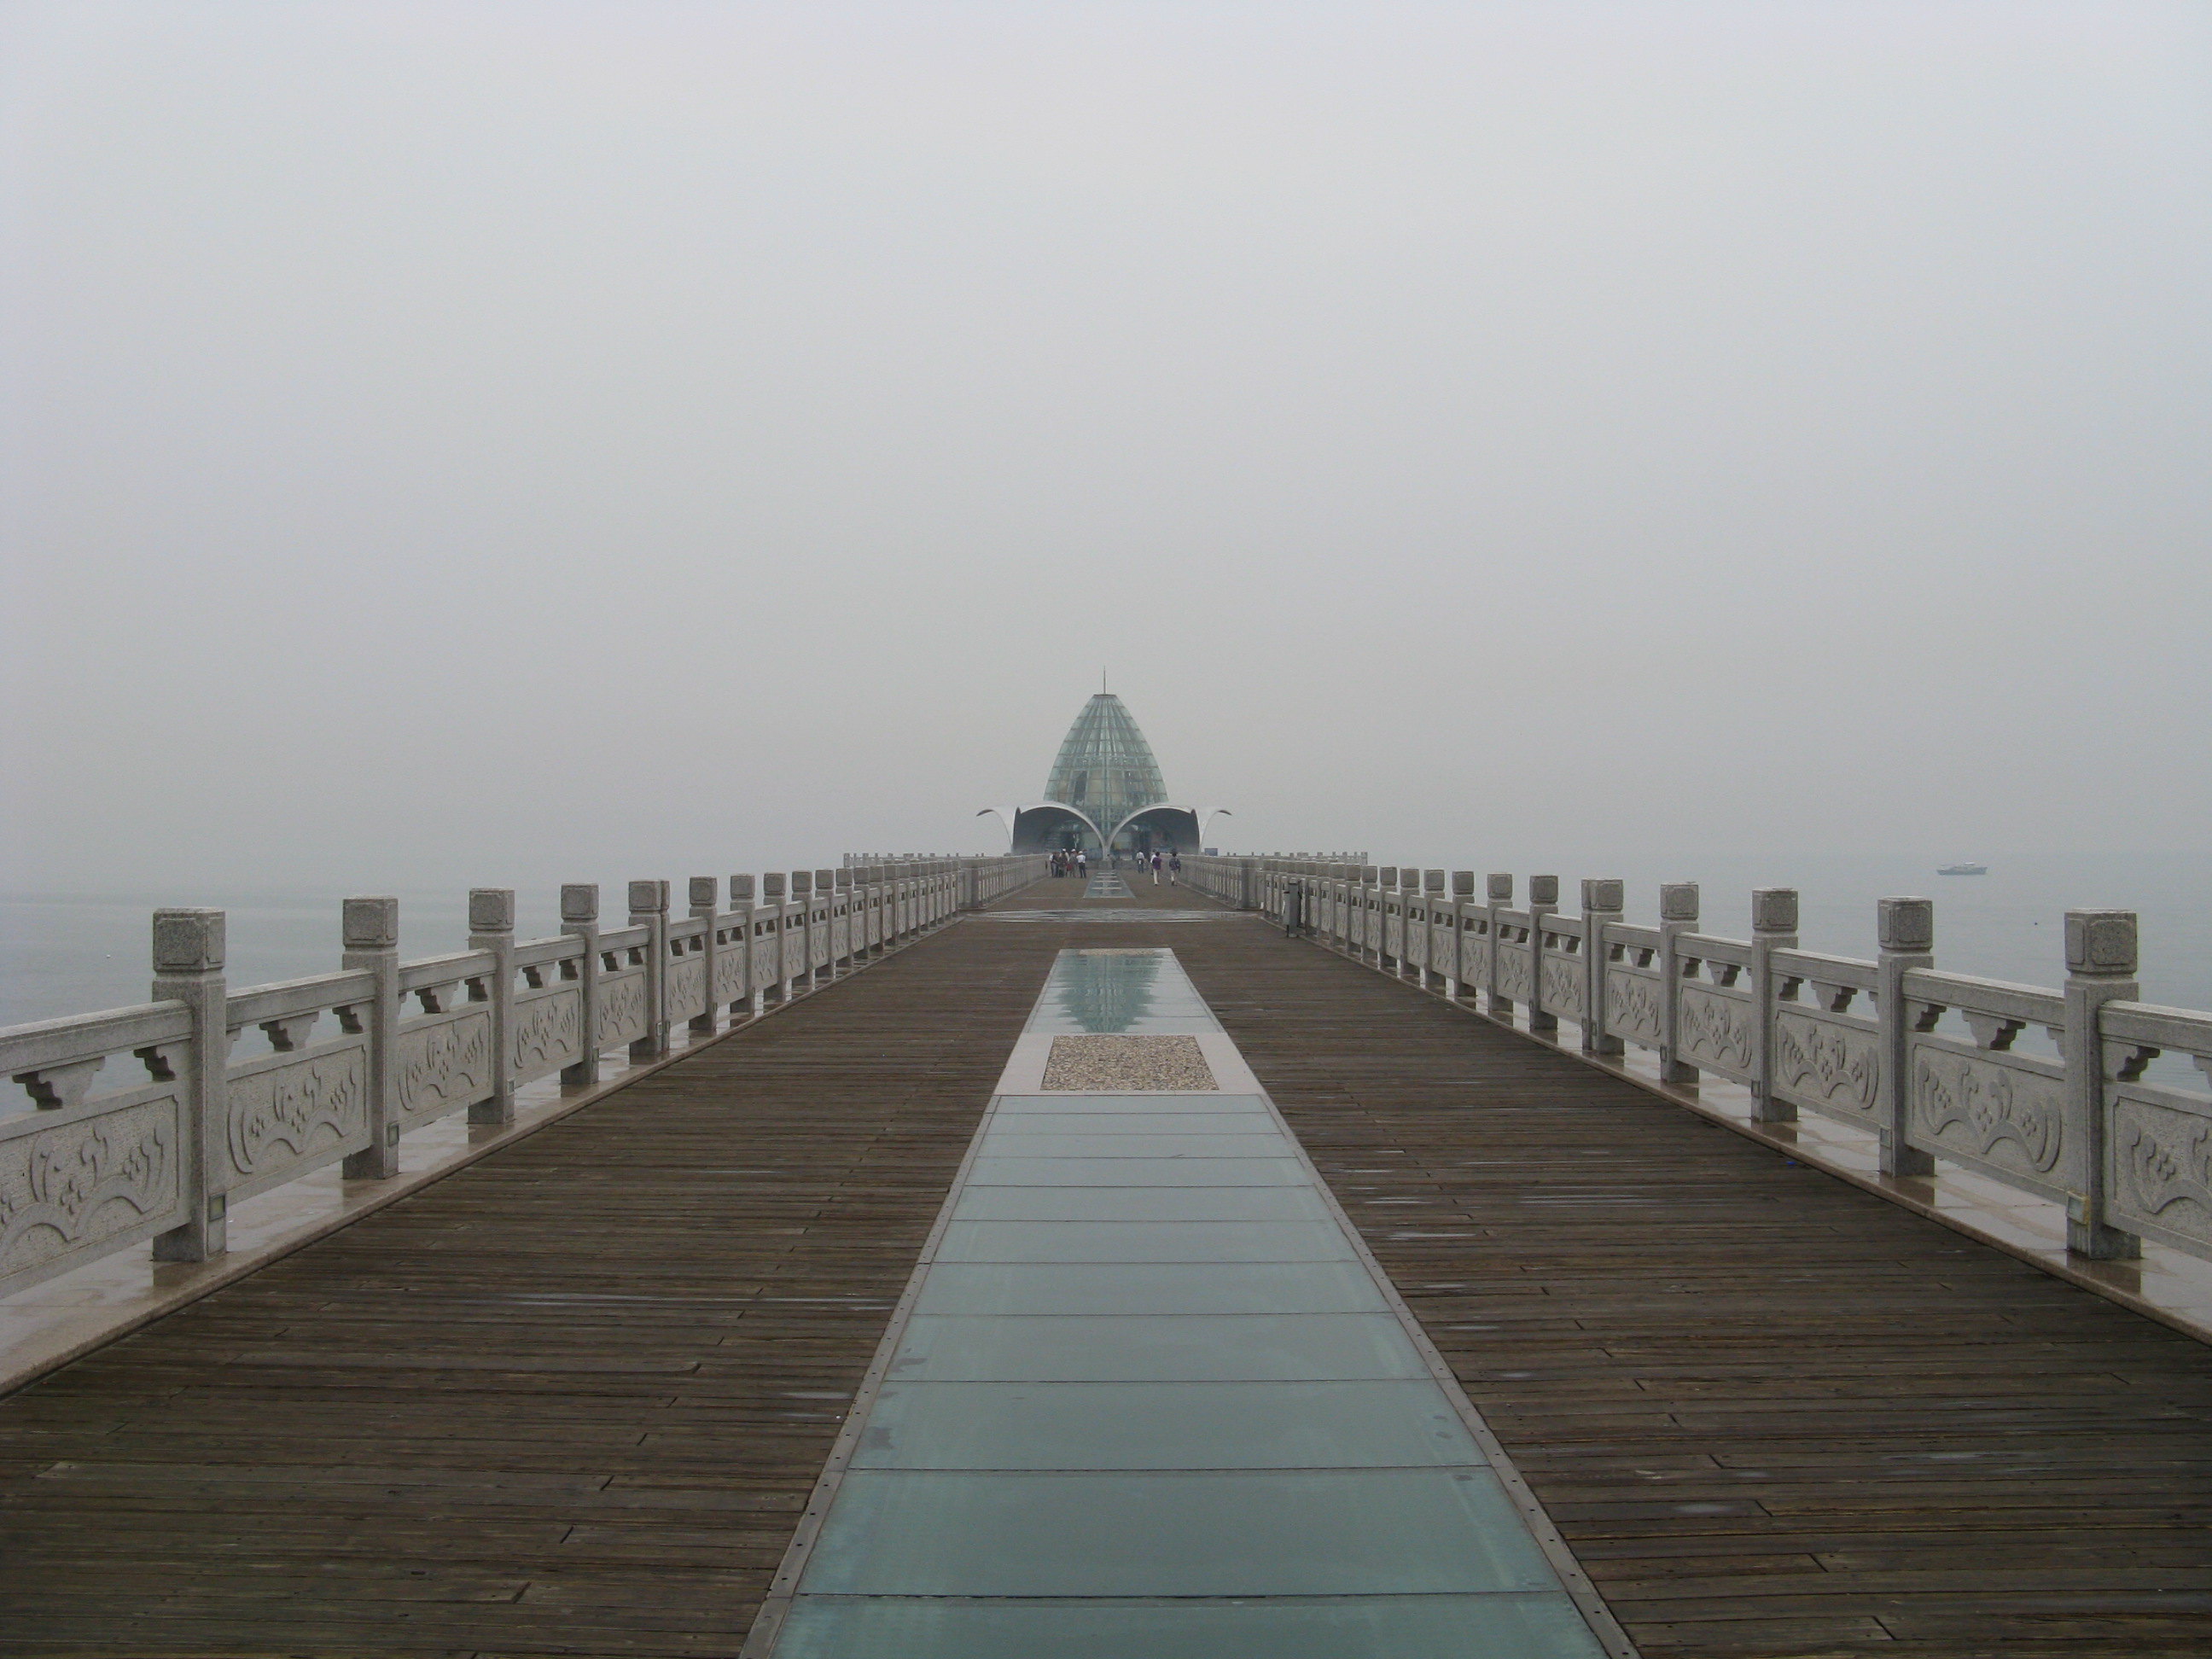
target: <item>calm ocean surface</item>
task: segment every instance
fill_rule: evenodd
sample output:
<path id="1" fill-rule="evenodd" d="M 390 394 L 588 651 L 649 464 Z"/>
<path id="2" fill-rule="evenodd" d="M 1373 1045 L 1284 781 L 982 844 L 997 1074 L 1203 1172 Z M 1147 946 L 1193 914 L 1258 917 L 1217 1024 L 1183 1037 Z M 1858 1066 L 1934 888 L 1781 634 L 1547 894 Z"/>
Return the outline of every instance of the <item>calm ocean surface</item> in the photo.
<path id="1" fill-rule="evenodd" d="M 1937 965 L 1954 970 L 2055 988 L 2063 978 L 2062 920 L 2067 908 L 2124 908 L 2140 912 L 2145 1000 L 2212 1010 L 2212 857 L 2138 855 L 1995 860 L 1987 877 L 1938 878 L 1925 862 L 1898 859 L 1802 860 L 1786 872 L 1741 858 L 1680 859 L 1661 868 L 1612 861 L 1604 872 L 1629 878 L 1629 918 L 1652 921 L 1660 880 L 1697 879 L 1703 886 L 1705 930 L 1741 938 L 1747 932 L 1748 893 L 1754 885 L 1795 884 L 1802 892 L 1801 937 L 1806 947 L 1859 957 L 1874 956 L 1874 901 L 1881 895 L 1922 894 L 1937 900 Z M 0 897 L 0 1025 L 125 1005 L 147 998 L 149 915 L 157 905 L 193 902 L 228 910 L 229 982 L 240 988 L 336 969 L 339 956 L 339 890 L 91 895 L 20 894 Z M 410 958 L 463 948 L 467 927 L 463 892 L 402 893 L 402 956 Z M 519 893 L 520 938 L 556 932 L 556 891 Z M 1558 865 L 1567 909 L 1577 907 L 1576 871 Z M 619 907 L 620 885 L 602 888 Z"/>

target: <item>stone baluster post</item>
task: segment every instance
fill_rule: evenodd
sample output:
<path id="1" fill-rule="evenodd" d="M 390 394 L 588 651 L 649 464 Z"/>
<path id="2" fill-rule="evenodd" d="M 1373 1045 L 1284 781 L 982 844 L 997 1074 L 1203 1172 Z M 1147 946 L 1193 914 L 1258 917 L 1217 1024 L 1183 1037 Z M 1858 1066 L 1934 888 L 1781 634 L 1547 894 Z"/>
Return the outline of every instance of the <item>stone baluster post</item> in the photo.
<path id="1" fill-rule="evenodd" d="M 854 884 L 854 872 L 848 866 L 835 871 L 833 908 L 842 908 L 844 915 L 842 938 L 842 951 L 838 953 L 836 945 L 833 944 L 832 971 L 834 975 L 841 961 L 847 973 L 851 973 L 863 951 L 854 939 L 856 919 L 864 934 L 866 921 L 857 915 L 856 892 Z M 835 919 L 833 915 L 833 939 L 836 938 Z"/>
<path id="2" fill-rule="evenodd" d="M 597 884 L 563 884 L 560 892 L 561 933 L 580 939 L 581 953 L 579 961 L 580 1042 L 579 1059 L 559 1073 L 562 1085 L 587 1086 L 599 1081 L 601 1045 L 599 991 L 602 963 L 599 940 L 599 890 Z"/>
<path id="3" fill-rule="evenodd" d="M 1447 977 L 1444 991 L 1448 999 L 1456 1001 L 1471 995 L 1473 988 L 1464 976 L 1465 963 L 1462 953 L 1467 938 L 1467 918 L 1470 912 L 1481 908 L 1474 901 L 1475 872 L 1469 870 L 1450 872 L 1450 888 L 1452 902 L 1453 952 L 1451 974 Z"/>
<path id="4" fill-rule="evenodd" d="M 467 1109 L 468 1122 L 495 1125 L 510 1123 L 514 1118 L 514 1013 L 515 1004 L 514 935 L 516 908 L 514 889 L 471 889 L 468 900 L 470 949 L 491 952 L 494 963 L 484 984 L 490 1024 L 490 1049 L 493 1058 L 491 1097 L 471 1103 Z"/>
<path id="5" fill-rule="evenodd" d="M 814 926 L 814 898 L 811 870 L 790 872 L 789 902 L 799 926 L 799 958 L 796 973 L 790 976 L 791 991 L 811 988 L 813 977 Z"/>
<path id="6" fill-rule="evenodd" d="M 1660 895 L 1661 1039 L 1659 1071 L 1662 1082 L 1686 1087 L 1697 1087 L 1700 1076 L 1696 1067 L 1680 1060 L 1680 990 L 1689 960 L 1678 949 L 1679 936 L 1697 930 L 1700 910 L 1700 893 L 1697 883 L 1662 884 Z"/>
<path id="7" fill-rule="evenodd" d="M 2102 1006 L 2111 1001 L 2140 1000 L 2136 979 L 2138 927 L 2136 913 L 2115 910 L 2075 910 L 2065 915 L 2065 1021 L 2062 1045 L 2065 1072 L 2065 1140 L 2073 1155 L 2067 1209 L 2069 1253 L 2093 1260 L 2129 1260 L 2142 1255 L 2141 1237 L 2106 1223 L 2109 1119 L 2106 1097 L 2107 1066 L 2100 1024 Z"/>
<path id="8" fill-rule="evenodd" d="M 1486 876 L 1486 942 L 1488 949 L 1486 991 L 1486 1012 L 1492 1018 L 1510 1022 L 1514 1004 L 1503 994 L 1501 984 L 1500 912 L 1511 907 L 1515 881 L 1510 872 L 1492 872 Z"/>
<path id="9" fill-rule="evenodd" d="M 1625 908 L 1625 881 L 1618 878 L 1585 878 L 1581 884 L 1582 906 L 1585 920 L 1585 1014 L 1581 1030 L 1581 1049 L 1591 1054 L 1620 1055 L 1626 1052 L 1623 1040 L 1607 1032 L 1607 975 L 1610 955 L 1605 933 L 1607 926 L 1621 921 Z"/>
<path id="10" fill-rule="evenodd" d="M 818 931 L 814 939 L 824 961 L 814 972 L 821 980 L 830 980 L 836 977 L 836 936 L 835 909 L 836 900 L 835 878 L 837 872 L 825 868 L 814 871 L 815 902 L 820 913 L 815 925 Z"/>
<path id="11" fill-rule="evenodd" d="M 667 994 L 668 942 L 667 924 L 671 897 L 670 883 L 665 879 L 640 879 L 628 883 L 629 926 L 650 929 L 646 957 L 647 969 L 645 988 L 647 1031 L 629 1044 L 629 1055 L 634 1064 L 660 1059 L 670 1052 L 671 1033 Z"/>
<path id="12" fill-rule="evenodd" d="M 748 1016 L 757 1017 L 763 1006 L 763 995 L 755 969 L 754 945 L 756 878 L 749 874 L 732 874 L 728 878 L 729 903 L 734 921 L 732 930 L 741 953 L 741 981 L 745 988 L 742 998 L 730 1001 L 727 1011 L 732 1020 Z"/>
<path id="13" fill-rule="evenodd" d="M 1754 1044 L 1751 1082 L 1752 1116 L 1754 1121 L 1779 1122 L 1796 1121 L 1797 1110 L 1794 1104 L 1778 1099 L 1774 1095 L 1775 1041 L 1781 984 L 1771 963 L 1775 951 L 1796 948 L 1799 905 L 1796 889 L 1759 889 L 1752 893 L 1752 945 L 1751 985 Z"/>
<path id="14" fill-rule="evenodd" d="M 777 1001 L 788 1001 L 791 986 L 785 976 L 783 938 L 786 921 L 786 876 L 781 872 L 765 872 L 760 876 L 762 909 L 768 913 L 762 924 L 770 928 L 775 948 L 769 954 L 771 973 L 755 987 L 756 1010 L 766 1007 L 771 984 L 775 987 L 774 995 Z"/>
<path id="15" fill-rule="evenodd" d="M 1419 981 L 1422 989 L 1430 989 L 1434 981 L 1446 977 L 1435 968 L 1438 954 L 1438 933 L 1437 914 L 1445 902 L 1446 872 L 1441 869 L 1422 870 L 1420 902 L 1424 914 L 1423 927 L 1425 931 Z"/>
<path id="16" fill-rule="evenodd" d="M 1879 953 L 1876 1007 L 1880 1032 L 1880 1068 L 1876 1095 L 1881 1172 L 1893 1176 L 1926 1176 L 1935 1173 L 1933 1155 L 1910 1144 L 1910 1116 L 1912 1087 L 1909 1071 L 1910 1042 L 1915 1022 L 1903 990 L 1907 971 L 1933 965 L 1933 901 L 1922 897 L 1890 897 L 1877 901 Z"/>
<path id="17" fill-rule="evenodd" d="M 227 1251 L 227 1182 L 220 1174 L 227 1166 L 228 1115 L 227 1075 L 230 1046 L 225 973 L 227 917 L 223 910 L 205 908 L 157 908 L 152 920 L 152 1000 L 184 1002 L 189 1012 L 191 1033 L 180 1091 L 179 1188 L 186 1217 L 179 1225 L 154 1237 L 151 1254 L 156 1261 L 199 1262 Z"/>
<path id="18" fill-rule="evenodd" d="M 402 1109 L 398 1054 L 401 1000 L 398 985 L 398 899 L 389 895 L 346 898 L 342 910 L 343 967 L 349 970 L 368 969 L 375 976 L 373 1000 L 362 1012 L 362 1024 L 368 1036 L 368 1146 L 343 1159 L 341 1174 L 346 1179 L 384 1179 L 398 1174 Z"/>
<path id="19" fill-rule="evenodd" d="M 695 1036 L 711 1036 L 716 1026 L 718 969 L 719 959 L 726 948 L 717 939 L 720 884 L 716 878 L 695 876 L 687 882 L 688 915 L 702 923 L 700 939 L 704 993 L 700 1013 L 690 1017 L 686 1029 Z"/>
<path id="20" fill-rule="evenodd" d="M 1556 1036 L 1559 1025 L 1557 1012 L 1546 1007 L 1543 998 L 1544 953 L 1544 927 L 1547 918 L 1557 911 L 1560 881 L 1557 875 L 1534 875 L 1530 878 L 1529 900 L 1530 933 L 1529 936 L 1530 1000 L 1528 1009 L 1528 1028 L 1531 1033 Z"/>

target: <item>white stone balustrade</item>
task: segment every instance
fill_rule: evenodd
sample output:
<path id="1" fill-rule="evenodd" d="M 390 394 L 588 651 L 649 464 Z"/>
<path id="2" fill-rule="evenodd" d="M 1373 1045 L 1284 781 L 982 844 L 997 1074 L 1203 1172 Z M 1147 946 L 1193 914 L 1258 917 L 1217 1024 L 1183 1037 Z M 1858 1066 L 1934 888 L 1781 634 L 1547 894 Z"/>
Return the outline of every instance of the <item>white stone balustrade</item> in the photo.
<path id="1" fill-rule="evenodd" d="M 1291 931 L 1392 975 L 1407 976 L 1549 1038 L 1563 1020 L 1579 1028 L 1581 1051 L 1599 1057 L 1649 1049 L 1664 1085 L 1693 1091 L 1705 1073 L 1746 1087 L 1753 1122 L 1789 1122 L 1802 1110 L 1854 1125 L 1875 1137 L 1885 1176 L 1937 1178 L 1941 1160 L 2066 1206 L 2069 1251 L 2088 1261 L 2133 1258 L 2145 1238 L 2212 1260 L 2212 1091 L 2145 1076 L 2160 1054 L 2185 1055 L 2212 1085 L 2212 1014 L 2136 1001 L 2136 917 L 2123 911 L 2067 912 L 2065 987 L 2053 990 L 1943 972 L 1934 968 L 1935 908 L 1925 897 L 1885 898 L 1877 905 L 1878 957 L 1871 962 L 1799 950 L 1796 892 L 1778 888 L 1753 894 L 1753 939 L 1734 940 L 1698 932 L 1699 893 L 1691 883 L 1662 887 L 1656 927 L 1625 921 L 1621 882 L 1584 880 L 1580 915 L 1559 915 L 1557 878 L 1530 878 L 1527 908 L 1514 908 L 1514 878 L 1493 873 L 1478 898 L 1473 872 L 1419 872 L 1307 859 L 1185 856 L 1185 880 L 1224 902 L 1263 912 Z M 2050 1054 L 2014 1047 L 2028 1031 L 2048 1036 Z"/>
<path id="2" fill-rule="evenodd" d="M 340 1162 L 348 1179 L 386 1180 L 397 1174 L 402 1136 L 456 1112 L 479 1124 L 512 1123 L 517 1089 L 556 1073 L 572 1088 L 596 1084 L 604 1052 L 621 1048 L 635 1064 L 666 1056 L 678 1026 L 701 1036 L 845 974 L 955 915 L 1042 877 L 1042 857 L 871 861 L 761 880 L 691 878 L 687 915 L 672 915 L 667 881 L 629 883 L 626 927 L 602 928 L 595 884 L 563 887 L 559 935 L 518 942 L 513 891 L 483 888 L 470 893 L 467 951 L 403 963 L 396 898 L 349 898 L 341 909 L 341 968 L 330 974 L 231 992 L 225 982 L 225 916 L 220 910 L 163 909 L 153 917 L 153 998 L 148 1004 L 0 1029 L 0 1072 L 21 1091 L 0 1113 L 0 1295 L 150 1240 L 156 1260 L 198 1262 L 223 1254 L 230 1204 Z"/>

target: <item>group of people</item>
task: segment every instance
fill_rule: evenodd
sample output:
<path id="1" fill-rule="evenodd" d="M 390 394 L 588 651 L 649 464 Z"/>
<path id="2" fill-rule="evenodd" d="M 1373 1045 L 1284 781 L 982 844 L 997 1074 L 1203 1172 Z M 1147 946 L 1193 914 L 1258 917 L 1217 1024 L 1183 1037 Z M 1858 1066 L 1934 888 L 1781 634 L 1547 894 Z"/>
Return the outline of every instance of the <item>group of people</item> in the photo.
<path id="1" fill-rule="evenodd" d="M 1165 876 L 1171 888 L 1183 881 L 1183 855 L 1171 848 L 1165 853 L 1154 848 L 1151 854 L 1137 853 L 1137 869 L 1152 869 L 1153 884 L 1158 888 L 1160 876 Z M 1053 854 L 1053 880 L 1059 880 L 1063 876 L 1091 876 L 1091 854 L 1079 848 L 1066 848 Z M 1111 870 L 1121 868 L 1121 858 L 1109 849 L 1105 860 Z"/>
<path id="2" fill-rule="evenodd" d="M 1164 872 L 1170 884 L 1178 884 L 1182 866 L 1178 850 L 1154 850 L 1147 854 L 1141 853 L 1135 854 L 1138 868 L 1149 868 L 1153 884 L 1158 884 Z M 1087 851 L 1079 848 L 1054 851 L 1049 859 L 1049 873 L 1054 879 L 1072 876 L 1087 878 L 1091 864 Z M 1108 854 L 1109 867 L 1119 870 L 1119 856 L 1109 849 Z"/>

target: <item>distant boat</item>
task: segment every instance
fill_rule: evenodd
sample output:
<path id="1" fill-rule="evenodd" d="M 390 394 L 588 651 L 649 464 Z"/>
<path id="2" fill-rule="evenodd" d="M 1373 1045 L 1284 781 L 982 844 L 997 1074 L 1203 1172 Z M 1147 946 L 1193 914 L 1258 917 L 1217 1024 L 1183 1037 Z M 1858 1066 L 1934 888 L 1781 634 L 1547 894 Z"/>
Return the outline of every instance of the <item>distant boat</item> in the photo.
<path id="1" fill-rule="evenodd" d="M 1937 867 L 1936 874 L 1949 876 L 1977 876 L 1988 874 L 1988 866 L 1980 863 L 1972 862 L 1959 862 Z"/>

